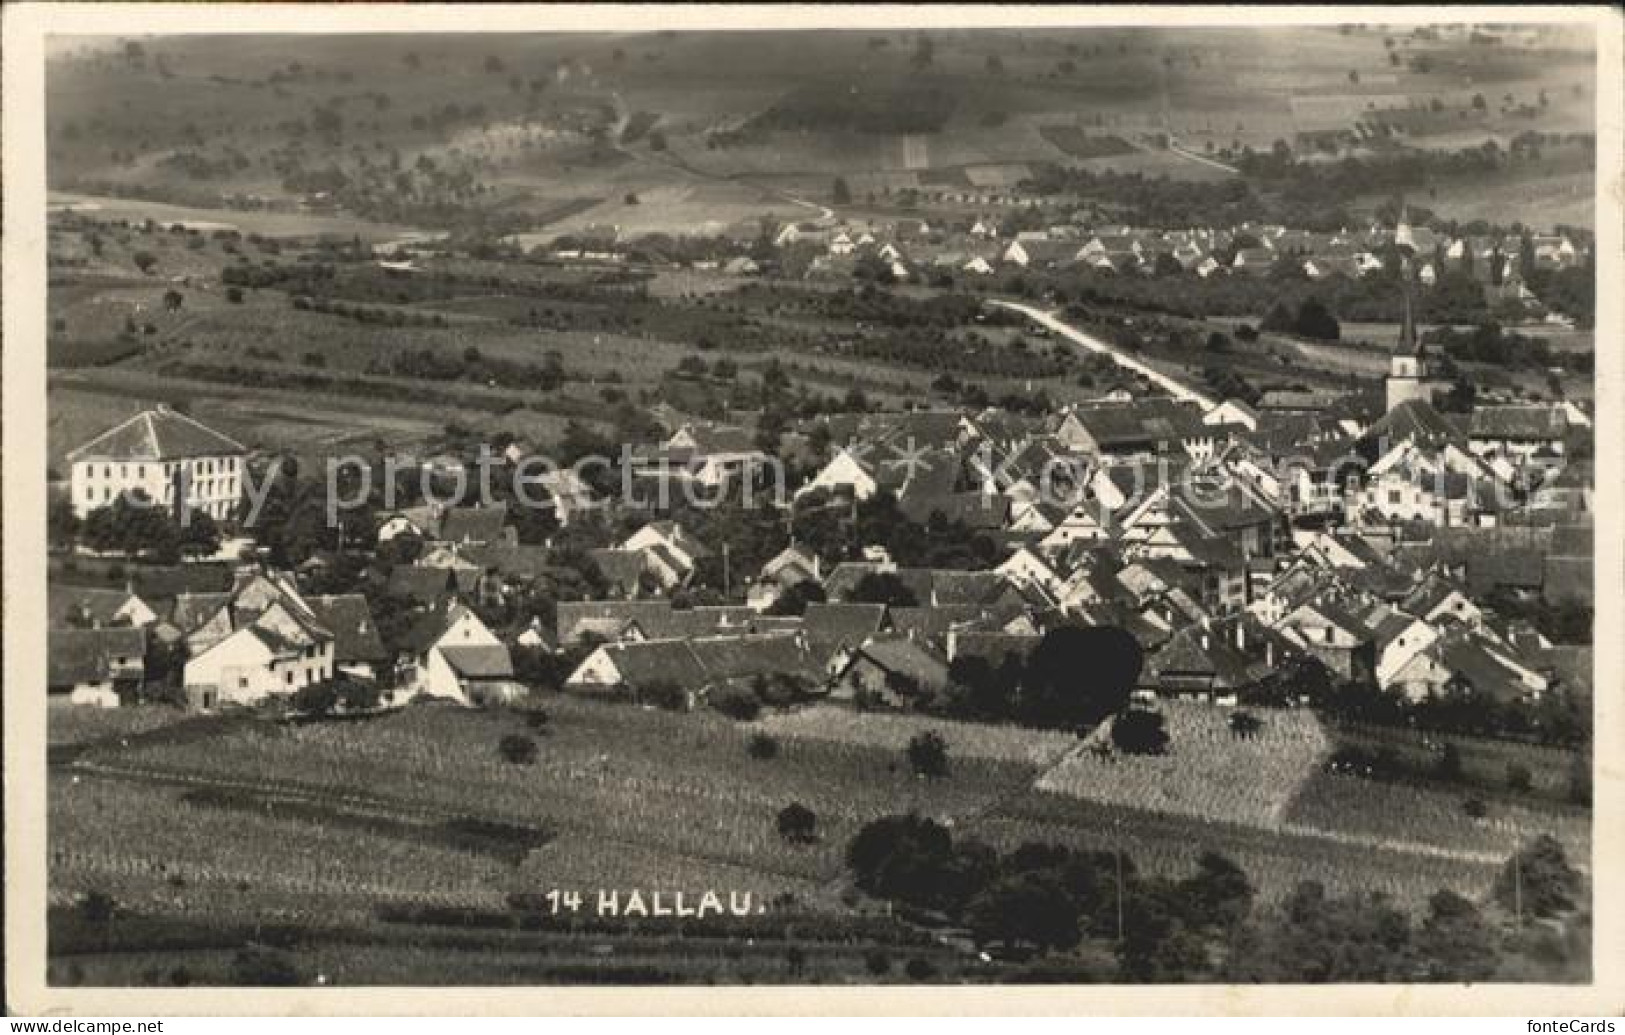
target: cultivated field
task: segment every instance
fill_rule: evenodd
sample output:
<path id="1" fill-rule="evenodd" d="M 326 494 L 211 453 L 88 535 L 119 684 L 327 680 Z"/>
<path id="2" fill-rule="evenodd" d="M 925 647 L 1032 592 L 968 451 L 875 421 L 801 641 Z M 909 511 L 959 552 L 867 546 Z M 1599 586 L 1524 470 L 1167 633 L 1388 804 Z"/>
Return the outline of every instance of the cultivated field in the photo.
<path id="1" fill-rule="evenodd" d="M 1160 756 L 1100 755 L 1086 748 L 1074 752 L 1035 784 L 1038 790 L 1104 804 L 1137 808 L 1228 823 L 1274 826 L 1297 787 L 1311 775 L 1328 745 L 1317 718 L 1306 709 L 1262 710 L 1253 713 L 1264 722 L 1257 736 L 1240 739 L 1228 727 L 1229 710 L 1192 702 L 1170 701 L 1160 704 L 1171 740 L 1169 753 Z M 1100 728 L 1090 742 L 1106 744 L 1106 727 Z"/>

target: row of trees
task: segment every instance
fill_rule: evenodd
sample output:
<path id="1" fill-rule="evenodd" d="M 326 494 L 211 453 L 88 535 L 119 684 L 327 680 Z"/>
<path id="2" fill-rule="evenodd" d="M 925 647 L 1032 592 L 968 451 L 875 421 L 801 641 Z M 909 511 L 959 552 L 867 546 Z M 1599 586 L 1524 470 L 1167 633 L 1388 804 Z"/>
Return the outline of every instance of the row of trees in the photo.
<path id="1" fill-rule="evenodd" d="M 1091 973 L 1081 964 L 1071 963 L 1068 976 L 1075 980 L 1283 982 L 1479 981 L 1520 972 L 1541 934 L 1521 926 L 1531 918 L 1563 918 L 1585 908 L 1585 883 L 1553 838 L 1541 836 L 1507 861 L 1497 879 L 1487 909 L 1447 889 L 1433 895 L 1420 923 L 1379 893 L 1332 894 L 1320 883 L 1302 882 L 1277 905 L 1260 908 L 1257 891 L 1241 867 L 1218 852 L 1201 852 L 1190 875 L 1179 879 L 1143 873 L 1120 848 L 1087 851 L 1055 844 L 1029 843 L 1005 854 L 975 840 L 960 839 L 932 820 L 911 814 L 885 817 L 866 824 L 850 842 L 845 858 L 855 883 L 863 892 L 895 902 L 916 919 L 961 924 L 981 943 L 1014 958 L 1070 950 L 1089 939 L 1115 946 L 1116 973 Z M 1497 928 L 1501 915 L 1517 924 L 1508 935 Z"/>

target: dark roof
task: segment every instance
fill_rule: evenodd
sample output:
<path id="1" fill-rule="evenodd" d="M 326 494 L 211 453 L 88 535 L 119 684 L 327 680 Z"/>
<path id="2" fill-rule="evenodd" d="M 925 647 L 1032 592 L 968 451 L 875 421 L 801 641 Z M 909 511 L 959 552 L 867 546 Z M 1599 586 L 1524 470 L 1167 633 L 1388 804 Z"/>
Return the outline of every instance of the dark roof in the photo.
<path id="1" fill-rule="evenodd" d="M 1538 440 L 1545 441 L 1562 440 L 1567 430 L 1567 416 L 1561 408 L 1554 406 L 1501 406 L 1476 408 L 1472 413 L 1469 425 L 1469 435 L 1474 438 L 1498 440 Z"/>
<path id="2" fill-rule="evenodd" d="M 385 660 L 389 656 L 370 613 L 370 607 L 365 596 L 358 594 L 315 596 L 304 598 L 316 618 L 335 637 L 334 662 L 373 662 Z"/>
<path id="3" fill-rule="evenodd" d="M 1423 400 L 1409 400 L 1397 406 L 1367 428 L 1361 437 L 1362 441 L 1391 447 L 1407 440 L 1425 444 L 1460 443 L 1463 438 L 1461 430 L 1442 415 L 1429 403 Z"/>
<path id="4" fill-rule="evenodd" d="M 803 617 L 803 627 L 809 637 L 825 641 L 855 643 L 880 631 L 886 622 L 887 608 L 882 604 L 856 603 L 832 603 L 816 602 L 807 604 Z"/>
<path id="5" fill-rule="evenodd" d="M 1175 444 L 1187 437 L 1212 432 L 1201 424 L 1200 415 L 1193 408 L 1168 399 L 1148 399 L 1129 403 L 1110 403 L 1075 407 L 1070 412 L 1084 427 L 1100 449 L 1114 449 L 1144 447 L 1159 443 Z"/>
<path id="6" fill-rule="evenodd" d="M 613 628 L 616 634 L 634 621 L 647 637 L 655 634 L 651 630 L 662 630 L 672 625 L 672 610 L 669 600 L 663 599 L 638 600 L 561 601 L 556 606 L 556 633 L 558 641 L 565 644 L 576 642 L 586 631 L 602 635 L 601 629 Z"/>
<path id="7" fill-rule="evenodd" d="M 496 543 L 483 545 L 471 545 L 462 552 L 465 559 L 487 571 L 492 571 L 511 579 L 532 579 L 548 573 L 550 552 L 545 546 Z"/>
<path id="8" fill-rule="evenodd" d="M 100 626 L 109 624 L 121 608 L 135 595 L 122 589 L 60 585 L 48 582 L 48 624 L 53 627 L 86 626 Z"/>
<path id="9" fill-rule="evenodd" d="M 511 678 L 514 674 L 509 651 L 503 645 L 469 646 L 455 645 L 438 648 L 440 653 L 459 676 L 470 679 L 496 679 Z"/>
<path id="10" fill-rule="evenodd" d="M 72 462 L 88 460 L 137 461 L 163 461 L 203 456 L 239 456 L 247 453 L 247 448 L 237 441 L 217 432 L 182 414 L 162 407 L 137 414 L 69 453 L 68 460 Z"/>
<path id="11" fill-rule="evenodd" d="M 597 548 L 589 551 L 589 556 L 607 582 L 628 592 L 636 591 L 641 576 L 647 567 L 647 561 L 641 551 L 606 548 Z"/>
<path id="12" fill-rule="evenodd" d="M 498 504 L 490 507 L 449 507 L 441 516 L 437 538 L 447 542 L 462 543 L 488 543 L 502 540 L 507 520 L 506 505 Z"/>
<path id="13" fill-rule="evenodd" d="M 47 632 L 48 674 L 48 688 L 71 687 L 82 683 L 103 681 L 117 674 L 113 663 L 120 658 L 129 659 L 129 673 L 139 675 L 143 669 L 146 639 L 145 630 L 136 628 L 105 628 L 101 629 L 52 629 Z"/>
<path id="14" fill-rule="evenodd" d="M 907 637 L 896 636 L 873 639 L 863 645 L 853 656 L 854 665 L 862 657 L 889 673 L 910 677 L 923 686 L 939 686 L 946 682 L 948 665 L 946 659 L 925 645 Z"/>
<path id="15" fill-rule="evenodd" d="M 969 630 L 955 633 L 953 640 L 954 660 L 961 658 L 981 658 L 997 668 L 1007 657 L 1025 658 L 1043 638 L 1035 635 L 1013 634 L 996 631 Z"/>
<path id="16" fill-rule="evenodd" d="M 390 595 L 402 597 L 420 604 L 432 605 L 447 597 L 471 592 L 476 588 L 481 573 L 477 569 L 465 568 L 447 568 L 400 564 L 391 570 L 386 589 Z"/>
<path id="17" fill-rule="evenodd" d="M 228 592 L 211 593 L 180 593 L 175 598 L 169 621 L 184 634 L 194 631 L 212 619 L 232 602 L 232 595 Z"/>

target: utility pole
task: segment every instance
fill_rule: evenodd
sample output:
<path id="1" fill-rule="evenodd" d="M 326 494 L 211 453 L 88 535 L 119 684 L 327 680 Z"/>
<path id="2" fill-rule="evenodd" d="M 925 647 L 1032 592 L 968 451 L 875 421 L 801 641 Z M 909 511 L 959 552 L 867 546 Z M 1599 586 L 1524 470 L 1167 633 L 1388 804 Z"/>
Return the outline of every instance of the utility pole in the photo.
<path id="1" fill-rule="evenodd" d="M 1123 876 L 1122 869 L 1121 828 L 1120 818 L 1114 818 L 1113 822 L 1114 832 L 1114 865 L 1116 877 L 1116 896 L 1117 942 L 1122 943 L 1124 936 Z"/>
<path id="2" fill-rule="evenodd" d="M 722 548 L 723 569 L 724 581 L 724 596 L 726 599 L 731 591 L 730 552 L 730 548 L 729 544 L 725 542 Z"/>
<path id="3" fill-rule="evenodd" d="M 1523 926 L 1521 902 L 1521 829 L 1515 832 L 1515 849 L 1512 861 L 1513 867 L 1515 916 L 1517 927 L 1521 930 Z"/>

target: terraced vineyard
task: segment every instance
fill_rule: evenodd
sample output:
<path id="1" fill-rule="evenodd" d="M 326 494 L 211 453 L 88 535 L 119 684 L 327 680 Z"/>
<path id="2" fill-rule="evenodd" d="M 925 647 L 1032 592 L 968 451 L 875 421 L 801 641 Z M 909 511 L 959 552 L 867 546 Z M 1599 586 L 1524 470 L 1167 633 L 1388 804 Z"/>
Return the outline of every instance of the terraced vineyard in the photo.
<path id="1" fill-rule="evenodd" d="M 1256 736 L 1241 738 L 1230 730 L 1228 710 L 1192 702 L 1170 701 L 1160 705 L 1171 740 L 1169 753 L 1159 756 L 1137 756 L 1080 750 L 1040 778 L 1036 789 L 1110 805 L 1120 805 L 1214 821 L 1273 826 L 1297 789 L 1315 770 L 1328 745 L 1318 720 L 1306 709 L 1256 711 L 1263 724 Z M 1104 743 L 1106 727 L 1100 728 L 1091 743 Z"/>

